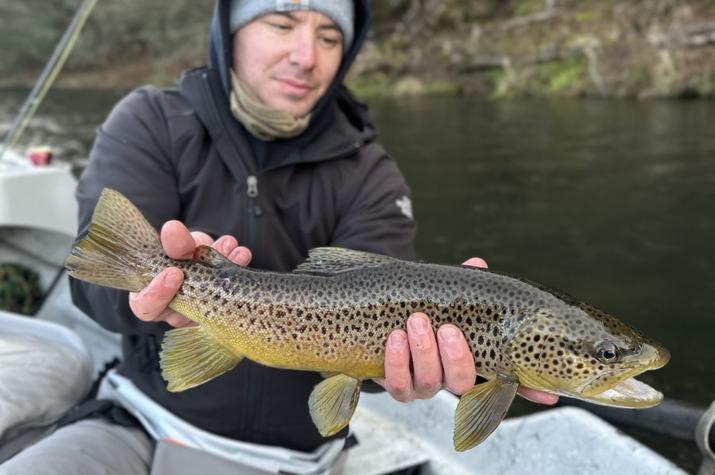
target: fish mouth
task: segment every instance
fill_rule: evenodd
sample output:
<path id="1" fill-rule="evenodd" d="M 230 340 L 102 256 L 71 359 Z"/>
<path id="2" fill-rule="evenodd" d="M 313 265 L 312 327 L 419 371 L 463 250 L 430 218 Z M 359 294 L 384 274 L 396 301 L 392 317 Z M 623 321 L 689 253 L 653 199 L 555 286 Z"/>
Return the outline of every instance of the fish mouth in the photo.
<path id="1" fill-rule="evenodd" d="M 580 398 L 584 400 L 599 404 L 617 407 L 632 408 L 647 408 L 657 406 L 663 399 L 663 394 L 650 386 L 634 378 L 645 372 L 663 367 L 670 359 L 670 352 L 659 344 L 646 344 L 639 356 L 636 366 L 625 372 L 622 376 L 622 380 L 615 385 L 601 391 L 596 392 L 601 378 L 611 376 L 606 374 L 589 383 L 581 392 Z"/>
<path id="2" fill-rule="evenodd" d="M 650 386 L 634 378 L 629 378 L 600 393 L 590 395 L 587 397 L 579 397 L 581 399 L 598 404 L 616 407 L 631 408 L 647 408 L 657 406 L 663 399 L 663 394 Z"/>

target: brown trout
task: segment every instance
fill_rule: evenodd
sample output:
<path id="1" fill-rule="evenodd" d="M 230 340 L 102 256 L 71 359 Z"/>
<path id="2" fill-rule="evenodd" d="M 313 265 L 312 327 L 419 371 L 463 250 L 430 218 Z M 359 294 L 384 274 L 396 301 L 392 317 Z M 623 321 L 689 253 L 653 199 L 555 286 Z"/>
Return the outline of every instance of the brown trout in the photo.
<path id="1" fill-rule="evenodd" d="M 666 349 L 610 315 L 542 285 L 481 269 L 410 262 L 385 256 L 338 248 L 317 248 L 291 273 L 261 271 L 237 266 L 208 246 L 198 246 L 192 260 L 178 261 L 165 256 L 157 233 L 128 199 L 117 192 L 105 188 L 96 207 L 88 235 L 75 246 L 64 264 L 71 276 L 89 282 L 135 292 L 143 288 L 166 266 L 177 266 L 185 272 L 185 281 L 170 307 L 197 322 L 197 326 L 167 331 L 161 350 L 161 369 L 170 391 L 180 391 L 199 385 L 235 367 L 244 358 L 274 367 L 322 372 L 326 378 L 310 393 L 309 410 L 317 428 L 325 437 L 336 433 L 348 424 L 358 401 L 362 380 L 384 376 L 384 347 L 390 331 L 404 327 L 409 314 L 420 310 L 430 316 L 435 329 L 448 322 L 462 329 L 472 350 L 479 374 L 488 380 L 460 397 L 455 416 L 454 446 L 459 452 L 474 447 L 497 428 L 515 397 L 519 384 L 539 390 L 611 406 L 641 408 L 658 405 L 663 394 L 632 378 L 645 371 L 663 367 L 671 357 Z"/>

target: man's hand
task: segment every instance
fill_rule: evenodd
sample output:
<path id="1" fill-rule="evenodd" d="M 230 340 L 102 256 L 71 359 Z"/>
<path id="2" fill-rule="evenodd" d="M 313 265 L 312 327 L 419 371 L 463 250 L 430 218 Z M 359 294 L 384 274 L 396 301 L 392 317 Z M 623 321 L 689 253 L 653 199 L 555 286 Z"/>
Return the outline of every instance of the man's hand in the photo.
<path id="1" fill-rule="evenodd" d="M 383 387 L 398 401 L 407 402 L 417 399 L 432 398 L 440 389 L 445 388 L 454 394 L 461 395 L 472 389 L 476 380 L 476 369 L 474 359 L 463 333 L 455 326 L 450 324 L 443 325 L 438 329 L 436 339 L 428 316 L 422 313 L 414 313 L 407 321 L 407 331 L 395 330 L 389 336 L 385 353 L 385 377 L 375 381 Z M 557 402 L 558 396 L 527 388 L 522 387 L 518 390 L 520 395 L 534 402 L 545 404 L 553 404 Z M 479 258 L 471 258 L 462 265 L 487 268 L 486 262 Z M 409 370 L 411 360 L 413 370 Z"/>
<path id="2" fill-rule="evenodd" d="M 134 314 L 140 319 L 147 322 L 165 322 L 174 327 L 188 327 L 194 323 L 183 315 L 168 308 L 168 304 L 174 297 L 183 282 L 184 276 L 183 272 L 177 267 L 170 267 L 165 269 L 156 276 L 147 287 L 137 293 L 129 293 L 129 305 Z M 195 248 L 200 245 L 207 245 L 211 246 L 234 263 L 245 266 L 251 261 L 252 256 L 249 249 L 239 245 L 235 237 L 225 235 L 214 241 L 208 234 L 201 232 L 190 232 L 183 223 L 174 220 L 166 222 L 161 228 L 161 240 L 164 250 L 169 257 L 176 259 L 190 259 L 193 255 Z"/>

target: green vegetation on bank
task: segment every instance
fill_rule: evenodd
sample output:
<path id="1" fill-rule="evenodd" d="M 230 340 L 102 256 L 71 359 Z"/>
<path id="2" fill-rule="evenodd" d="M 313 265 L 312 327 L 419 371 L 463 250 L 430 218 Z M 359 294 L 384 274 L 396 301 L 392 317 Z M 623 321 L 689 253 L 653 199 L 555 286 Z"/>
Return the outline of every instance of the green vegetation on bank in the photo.
<path id="1" fill-rule="evenodd" d="M 28 315 L 32 315 L 39 309 L 43 296 L 39 281 L 39 277 L 37 273 L 21 265 L 10 263 L 0 263 L 0 310 L 3 310 Z"/>
<path id="2" fill-rule="evenodd" d="M 374 0 L 374 29 L 348 80 L 360 96 L 444 93 L 475 93 L 495 98 L 553 95 L 611 97 L 712 97 L 715 93 L 715 73 L 711 70 L 715 53 L 715 0 Z M 214 0 L 157 0 L 149 3 L 138 0 L 100 1 L 59 81 L 63 87 L 129 88 L 143 83 L 172 84 L 181 70 L 205 62 L 208 26 Z M 0 57 L 0 85 L 29 85 L 35 79 L 81 0 L 57 0 L 49 10 L 41 0 L 0 0 L 0 40 L 4 53 Z"/>

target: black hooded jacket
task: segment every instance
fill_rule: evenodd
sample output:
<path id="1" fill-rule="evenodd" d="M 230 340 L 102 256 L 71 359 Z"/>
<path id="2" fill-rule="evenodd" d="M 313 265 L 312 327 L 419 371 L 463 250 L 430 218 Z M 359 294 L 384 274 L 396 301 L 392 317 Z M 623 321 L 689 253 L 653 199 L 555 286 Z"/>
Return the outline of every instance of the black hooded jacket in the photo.
<path id="1" fill-rule="evenodd" d="M 376 133 L 366 108 L 355 100 L 341 82 L 364 40 L 368 26 L 368 0 L 356 1 L 355 40 L 345 56 L 336 80 L 316 106 L 311 124 L 303 134 L 292 139 L 263 142 L 251 136 L 231 113 L 228 100 L 231 45 L 228 23 L 229 0 L 218 0 L 211 25 L 210 65 L 185 72 L 176 89 L 162 90 L 151 87 L 138 88 L 120 101 L 100 128 L 78 190 L 80 237 L 86 234 L 98 196 L 104 187 L 115 188 L 131 199 L 157 229 L 170 218 L 183 221 L 191 230 L 202 230 L 213 236 L 232 235 L 253 251 L 252 267 L 288 272 L 304 259 L 311 247 L 331 245 L 381 253 L 409 259 L 413 257 L 414 223 L 402 205 L 411 194 L 396 164 L 376 141 Z M 132 380 L 142 391 L 181 418 L 209 432 L 240 440 L 310 451 L 325 441 L 313 426 L 307 407 L 308 394 L 321 377 L 314 373 L 270 368 L 245 360 L 233 370 L 202 385 L 180 393 L 169 393 L 159 369 L 159 351 L 163 334 L 169 325 L 143 323 L 130 312 L 127 293 L 70 279 L 74 303 L 105 328 L 122 334 L 123 358 L 118 370 Z"/>

